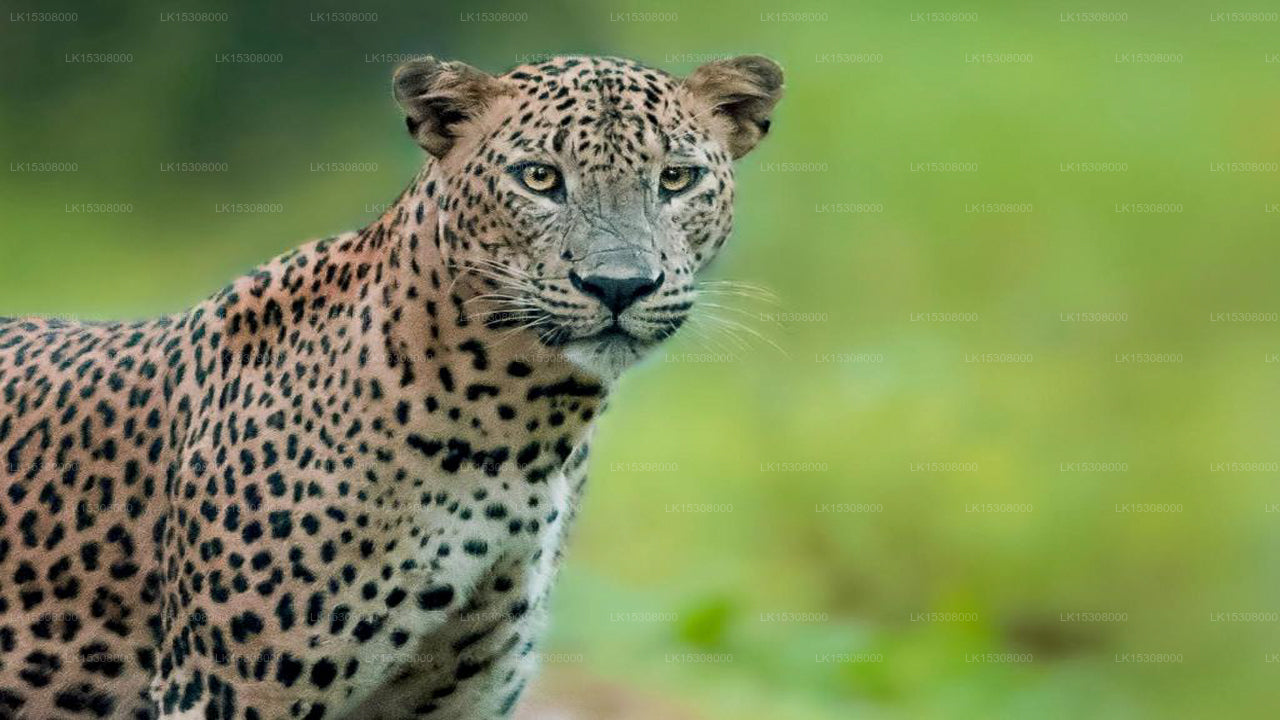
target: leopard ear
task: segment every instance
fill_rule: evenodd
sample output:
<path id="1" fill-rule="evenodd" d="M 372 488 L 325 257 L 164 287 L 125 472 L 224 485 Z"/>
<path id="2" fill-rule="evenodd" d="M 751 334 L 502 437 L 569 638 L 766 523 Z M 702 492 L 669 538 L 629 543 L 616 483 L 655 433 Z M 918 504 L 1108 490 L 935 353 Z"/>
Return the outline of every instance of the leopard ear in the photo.
<path id="1" fill-rule="evenodd" d="M 683 87 L 696 103 L 709 110 L 725 145 L 735 159 L 747 154 L 769 131 L 771 112 L 783 93 L 783 73 L 778 64 L 764 56 L 746 55 L 707 63 L 696 69 L 684 82 Z"/>
<path id="2" fill-rule="evenodd" d="M 455 142 L 459 125 L 478 116 L 495 97 L 506 92 L 502 83 L 492 76 L 461 62 L 442 62 L 430 56 L 403 64 L 395 71 L 393 83 L 395 98 L 405 113 L 408 131 L 426 151 L 438 158 L 444 156 Z"/>

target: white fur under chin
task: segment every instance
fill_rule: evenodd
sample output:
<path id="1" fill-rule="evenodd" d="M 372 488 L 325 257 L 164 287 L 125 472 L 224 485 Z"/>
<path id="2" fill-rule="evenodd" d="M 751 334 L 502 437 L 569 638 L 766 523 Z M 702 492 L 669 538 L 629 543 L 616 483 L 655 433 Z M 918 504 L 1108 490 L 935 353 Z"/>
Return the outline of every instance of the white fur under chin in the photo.
<path id="1" fill-rule="evenodd" d="M 617 379 L 621 373 L 640 359 L 647 350 L 636 341 L 620 337 L 612 336 L 601 338 L 588 338 L 571 342 L 563 346 L 562 351 L 566 359 L 574 365 L 606 382 L 611 382 Z"/>

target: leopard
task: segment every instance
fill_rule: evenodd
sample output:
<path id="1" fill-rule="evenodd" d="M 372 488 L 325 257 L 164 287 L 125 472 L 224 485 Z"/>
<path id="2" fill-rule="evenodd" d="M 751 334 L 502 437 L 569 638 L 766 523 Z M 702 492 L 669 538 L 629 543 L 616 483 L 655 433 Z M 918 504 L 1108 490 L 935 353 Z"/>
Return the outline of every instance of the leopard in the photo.
<path id="1" fill-rule="evenodd" d="M 732 233 L 735 163 L 765 138 L 784 85 L 780 65 L 762 56 L 718 57 L 682 77 L 621 58 L 566 55 L 492 74 L 455 60 L 419 56 L 394 70 L 392 96 L 425 160 L 409 184 L 376 220 L 360 230 L 312 241 L 259 266 L 185 312 L 141 321 L 92 321 L 30 317 L 0 319 L 0 717 L 27 720 L 490 720 L 512 715 L 536 668 L 551 592 L 585 485 L 593 430 L 619 378 L 685 324 L 701 291 L 700 276 Z"/>

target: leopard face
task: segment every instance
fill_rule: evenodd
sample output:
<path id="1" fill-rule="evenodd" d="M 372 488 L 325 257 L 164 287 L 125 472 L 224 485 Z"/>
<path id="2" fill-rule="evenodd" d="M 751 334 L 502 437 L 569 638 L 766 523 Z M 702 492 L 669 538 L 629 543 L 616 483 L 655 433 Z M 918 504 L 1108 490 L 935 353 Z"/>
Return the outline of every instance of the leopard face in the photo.
<path id="1" fill-rule="evenodd" d="M 782 72 L 770 59 L 749 56 L 707 64 L 684 80 L 619 58 L 570 57 L 519 67 L 496 78 L 464 65 L 426 60 L 405 65 L 396 75 L 396 91 L 414 137 L 436 158 L 426 175 L 438 208 L 443 242 L 477 315 L 492 327 L 526 328 L 585 371 L 610 380 L 685 323 L 697 294 L 697 277 L 725 243 L 732 226 L 733 160 L 748 152 L 769 130 L 769 115 L 781 94 Z"/>

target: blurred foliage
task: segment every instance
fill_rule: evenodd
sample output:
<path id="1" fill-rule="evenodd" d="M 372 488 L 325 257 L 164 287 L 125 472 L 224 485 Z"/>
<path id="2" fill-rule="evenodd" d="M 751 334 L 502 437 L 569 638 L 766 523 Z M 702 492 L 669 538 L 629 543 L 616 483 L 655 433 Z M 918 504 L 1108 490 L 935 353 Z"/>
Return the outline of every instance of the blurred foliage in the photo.
<path id="1" fill-rule="evenodd" d="M 678 636 L 681 641 L 702 649 L 715 650 L 724 647 L 730 624 L 738 614 L 731 598 L 725 597 L 709 597 L 699 599 L 695 605 L 676 615 L 679 620 Z"/>
<path id="2" fill-rule="evenodd" d="M 783 63 L 789 84 L 769 141 L 740 164 L 738 232 L 714 273 L 771 288 L 777 304 L 732 297 L 720 315 L 746 323 L 782 347 L 727 337 L 708 319 L 627 378 L 598 438 L 593 477 L 558 598 L 551 646 L 596 672 L 683 699 L 711 718 L 1258 717 L 1279 707 L 1280 622 L 1214 622 L 1214 612 L 1279 612 L 1276 472 L 1215 472 L 1221 462 L 1277 462 L 1277 324 L 1209 322 L 1212 312 L 1277 312 L 1277 174 L 1210 172 L 1213 163 L 1280 160 L 1280 67 L 1274 22 L 1212 22 L 1213 5 L 1128 4 L 1123 23 L 1064 22 L 1057 7 L 965 2 L 977 22 L 927 22 L 912 16 L 940 8 L 818 0 L 795 9 L 759 2 L 618 3 L 322 3 L 306 8 L 239 1 L 211 8 L 84 5 L 76 23 L 3 22 L 0 125 L 7 172 L 0 174 L 0 313 L 122 317 L 180 310 L 255 263 L 306 239 L 363 225 L 394 197 L 420 162 L 389 97 L 392 55 L 428 52 L 499 71 L 522 60 L 567 51 L 631 56 L 682 74 L 712 56 L 759 51 Z M 227 23 L 161 23 L 162 11 L 225 10 Z M 377 12 L 376 23 L 311 22 L 310 12 Z M 68 63 L 69 53 L 132 52 L 133 63 Z M 219 53 L 281 53 L 278 64 L 215 63 Z M 131 202 L 130 214 L 69 213 L 69 204 Z M 1117 213 L 1123 203 L 1181 203 L 1179 214 Z M 1179 63 L 1118 63 L 1117 53 L 1180 53 Z M 222 214 L 220 203 L 280 203 L 280 213 Z M 973 353 L 1031 353 L 1031 363 L 967 363 Z M 1013 214 L 966 212 L 975 203 L 1030 203 L 1033 211 Z M 226 172 L 162 173 L 173 162 L 226 163 Z M 1116 362 L 1125 353 L 1179 353 L 1178 364 Z M 1122 503 L 1179 503 L 1181 513 L 1116 512 Z M 1027 513 L 966 513 L 977 503 L 1031 503 Z M 979 53 L 1031 53 L 1029 63 L 967 63 Z M 1124 173 L 1063 172 L 1074 162 L 1125 163 Z M 920 322 L 913 313 L 975 313 L 976 322 Z M 333 173 L 313 169 L 332 162 L 377 164 L 377 172 Z M 1177 653 L 1181 663 L 1127 663 L 1128 653 Z M 31 162 L 75 162 L 76 173 L 23 172 Z M 1063 321 L 1078 312 L 1125 313 L 1124 322 Z M 918 172 L 930 162 L 977 164 L 977 172 Z M 1125 622 L 1070 622 L 1078 612 L 1124 613 Z M 1070 471 L 1074 462 L 1126 463 L 1124 472 Z M 880 512 L 817 512 L 825 504 L 879 504 Z M 987 653 L 1030 653 L 1032 663 L 975 661 Z M 517 13 L 519 23 L 467 19 L 472 12 Z M 920 471 L 930 463 L 962 463 L 976 471 Z M 817 622 L 773 621 L 777 613 L 820 614 Z M 630 12 L 675 14 L 675 21 L 636 21 Z M 809 463 L 814 472 L 771 471 L 783 463 Z M 783 21 L 777 12 L 814 13 L 810 21 Z"/>

